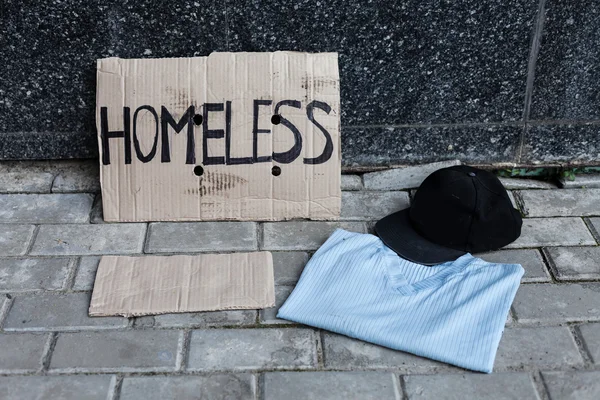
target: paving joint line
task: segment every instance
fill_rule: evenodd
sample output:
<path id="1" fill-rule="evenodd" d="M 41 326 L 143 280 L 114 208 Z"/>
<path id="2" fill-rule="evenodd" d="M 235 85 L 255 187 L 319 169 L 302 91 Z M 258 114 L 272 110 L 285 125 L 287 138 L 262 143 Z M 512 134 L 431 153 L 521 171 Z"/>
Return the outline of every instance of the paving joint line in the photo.
<path id="1" fill-rule="evenodd" d="M 56 343 L 58 339 L 58 332 L 51 332 L 48 336 L 47 341 L 46 341 L 42 355 L 40 368 L 38 371 L 44 375 L 49 369 L 53 353 Z"/>
<path id="2" fill-rule="evenodd" d="M 75 283 L 76 277 L 79 271 L 80 266 L 82 258 L 81 256 L 77 257 L 71 257 L 69 260 L 68 273 L 63 284 L 62 288 L 67 292 L 73 292 L 72 290 Z"/>
<path id="3" fill-rule="evenodd" d="M 555 264 L 546 247 L 542 247 L 539 251 L 542 257 L 542 259 L 551 279 L 551 283 L 555 283 L 555 284 L 559 283 L 558 277 L 559 275 L 558 270 Z"/>
<path id="4" fill-rule="evenodd" d="M 6 320 L 11 309 L 13 302 L 14 304 L 14 299 L 12 295 L 10 294 L 6 294 L 4 295 L 5 299 L 2 305 L 2 307 L 0 307 L 0 332 L 4 331 L 4 324 Z"/>
<path id="5" fill-rule="evenodd" d="M 122 375 L 118 374 L 116 375 L 115 375 L 111 378 L 109 390 L 107 396 L 107 400 L 119 400 L 120 398 L 121 391 L 123 380 L 124 379 Z"/>
<path id="6" fill-rule="evenodd" d="M 33 231 L 29 242 L 24 254 L 20 256 L 22 257 L 30 254 L 38 235 L 40 228 L 41 224 L 36 224 Z"/>
<path id="7" fill-rule="evenodd" d="M 404 378 L 404 375 L 400 375 L 400 373 L 397 377 L 399 384 L 400 393 L 401 397 L 402 400 L 408 400 L 409 398 L 406 386 L 406 382 Z"/>
<path id="8" fill-rule="evenodd" d="M 577 348 L 583 359 L 584 363 L 584 368 L 588 368 L 594 365 L 593 360 L 590 351 L 580 330 L 580 324 L 574 324 L 567 326 L 571 333 L 577 346 Z"/>
<path id="9" fill-rule="evenodd" d="M 598 245 L 600 245 L 600 233 L 596 228 L 591 221 L 589 216 L 585 216 L 587 217 L 582 217 L 584 222 L 584 223 L 592 235 L 592 236 Z"/>
<path id="10" fill-rule="evenodd" d="M 530 376 L 532 380 L 534 388 L 541 400 L 551 400 L 544 380 L 540 370 L 538 369 L 531 371 Z"/>
<path id="11" fill-rule="evenodd" d="M 187 366 L 189 355 L 190 344 L 191 338 L 191 329 L 186 329 L 181 331 L 180 337 L 178 341 L 178 346 L 176 360 L 176 366 L 175 368 L 177 372 L 183 372 L 187 370 Z"/>

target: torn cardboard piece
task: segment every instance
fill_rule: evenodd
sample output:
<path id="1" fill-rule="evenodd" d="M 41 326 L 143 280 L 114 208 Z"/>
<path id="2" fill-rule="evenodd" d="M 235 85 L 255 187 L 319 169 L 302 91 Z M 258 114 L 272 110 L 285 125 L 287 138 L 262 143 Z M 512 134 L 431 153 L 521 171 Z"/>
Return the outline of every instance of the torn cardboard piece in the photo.
<path id="1" fill-rule="evenodd" d="M 341 198 L 340 101 L 337 53 L 318 53 L 275 52 L 271 53 L 214 53 L 206 57 L 159 59 L 128 59 L 110 58 L 98 60 L 96 115 L 100 156 L 103 207 L 105 221 L 277 220 L 304 218 L 320 220 L 339 218 Z"/>
<path id="2" fill-rule="evenodd" d="M 120 315 L 125 317 L 171 313 L 240 309 L 259 309 L 275 306 L 273 265 L 271 252 L 254 252 L 249 253 L 155 256 L 130 257 L 126 256 L 103 256 L 100 261 L 94 286 L 89 312 L 89 316 L 109 316 Z"/>

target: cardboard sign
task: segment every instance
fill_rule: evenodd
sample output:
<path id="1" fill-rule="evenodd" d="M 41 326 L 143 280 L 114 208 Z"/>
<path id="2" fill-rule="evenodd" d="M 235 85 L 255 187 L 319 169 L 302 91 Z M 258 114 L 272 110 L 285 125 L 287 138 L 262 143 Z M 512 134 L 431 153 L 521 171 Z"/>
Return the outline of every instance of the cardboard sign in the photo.
<path id="1" fill-rule="evenodd" d="M 125 317 L 169 313 L 206 311 L 236 309 L 257 309 L 275 306 L 274 289 L 274 277 L 271 252 L 256 252 L 251 253 L 185 255 L 171 256 L 146 256 L 142 257 L 106 256 L 101 258 L 96 277 L 89 312 L 89 316 L 104 316 L 121 315 Z"/>
<path id="2" fill-rule="evenodd" d="M 341 167 L 339 74 L 336 53 L 311 54 L 290 52 L 269 53 L 214 53 L 206 57 L 167 59 L 128 59 L 110 58 L 99 60 L 97 67 L 97 123 L 104 215 L 105 221 L 256 220 L 282 220 L 295 218 L 324 219 L 339 219 L 341 197 L 340 180 Z"/>

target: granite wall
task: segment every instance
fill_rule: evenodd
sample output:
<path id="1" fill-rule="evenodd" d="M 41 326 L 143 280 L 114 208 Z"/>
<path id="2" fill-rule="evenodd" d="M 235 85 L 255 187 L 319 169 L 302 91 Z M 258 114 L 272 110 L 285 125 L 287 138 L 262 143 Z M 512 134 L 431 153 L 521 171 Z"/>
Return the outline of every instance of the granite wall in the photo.
<path id="1" fill-rule="evenodd" d="M 596 0 L 329 0 L 272 1 L 144 0 L 0 0 L 0 159 L 88 158 L 97 156 L 94 119 L 95 59 L 105 57 L 165 57 L 206 55 L 214 51 L 336 51 L 340 53 L 343 155 L 345 166 L 368 166 L 414 163 L 457 158 L 473 163 L 553 164 L 559 162 L 600 163 L 600 3 Z"/>

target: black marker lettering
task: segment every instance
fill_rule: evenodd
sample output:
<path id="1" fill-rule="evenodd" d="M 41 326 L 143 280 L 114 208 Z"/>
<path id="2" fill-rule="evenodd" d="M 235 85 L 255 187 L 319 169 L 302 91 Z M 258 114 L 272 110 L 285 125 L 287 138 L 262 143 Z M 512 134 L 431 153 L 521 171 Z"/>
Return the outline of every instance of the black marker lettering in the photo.
<path id="1" fill-rule="evenodd" d="M 317 157 L 311 158 L 304 158 L 304 164 L 320 164 L 324 163 L 330 159 L 333 152 L 333 144 L 331 136 L 327 130 L 319 123 L 314 119 L 313 109 L 318 108 L 325 111 L 328 115 L 332 108 L 326 103 L 315 100 L 308 104 L 307 109 L 307 114 L 308 118 L 316 127 L 320 129 L 326 139 L 326 143 L 322 154 Z"/>
<path id="2" fill-rule="evenodd" d="M 101 129 L 102 151 L 102 161 L 103 165 L 110 165 L 110 157 L 109 138 L 124 138 L 124 142 L 125 164 L 131 164 L 131 150 L 130 127 L 130 111 L 129 107 L 123 107 L 123 117 L 124 131 L 109 131 L 108 126 L 107 107 L 101 107 Z"/>
<path id="3" fill-rule="evenodd" d="M 203 165 L 221 165 L 225 164 L 225 157 L 210 157 L 208 154 L 208 139 L 219 139 L 224 137 L 225 134 L 223 129 L 211 130 L 208 129 L 208 113 L 211 112 L 223 111 L 224 109 L 223 103 L 206 103 L 203 107 Z"/>
<path id="4" fill-rule="evenodd" d="M 165 163 L 171 161 L 170 154 L 170 146 L 168 136 L 168 128 L 169 126 L 173 128 L 176 134 L 182 131 L 187 124 L 187 141 L 186 164 L 196 164 L 195 153 L 195 145 L 194 126 L 192 122 L 195 114 L 195 108 L 192 104 L 177 123 L 164 105 L 161 108 L 161 137 L 162 141 L 161 156 L 161 162 Z"/>
<path id="5" fill-rule="evenodd" d="M 291 149 L 285 152 L 276 153 L 274 152 L 272 157 L 274 161 L 281 163 L 291 163 L 300 155 L 302 148 L 302 137 L 296 126 L 294 125 L 288 120 L 279 114 L 279 108 L 282 106 L 289 106 L 300 109 L 301 107 L 301 102 L 296 100 L 283 100 L 278 102 L 275 108 L 275 115 L 279 115 L 281 123 L 293 132 L 295 142 Z"/>
<path id="6" fill-rule="evenodd" d="M 148 105 L 143 105 L 138 107 L 134 113 L 133 122 L 133 138 L 134 148 L 138 159 L 144 163 L 146 163 L 152 160 L 156 153 L 158 138 L 158 116 L 154 108 Z M 151 150 L 148 155 L 144 156 L 140 147 L 137 135 L 137 121 L 138 113 L 142 110 L 146 110 L 150 112 L 153 116 L 155 120 L 155 133 L 153 145 Z"/>
<path id="7" fill-rule="evenodd" d="M 253 164 L 253 157 L 247 157 L 235 158 L 231 157 L 231 121 L 231 101 L 226 101 L 225 111 L 226 117 L 226 128 L 225 132 L 226 146 L 226 165 Z"/>
<path id="8" fill-rule="evenodd" d="M 272 100 L 254 100 L 253 117 L 253 162 L 257 163 L 260 162 L 267 162 L 271 161 L 272 156 L 258 156 L 258 133 L 271 133 L 270 129 L 258 129 L 259 107 L 262 105 L 267 106 L 272 104 Z"/>

